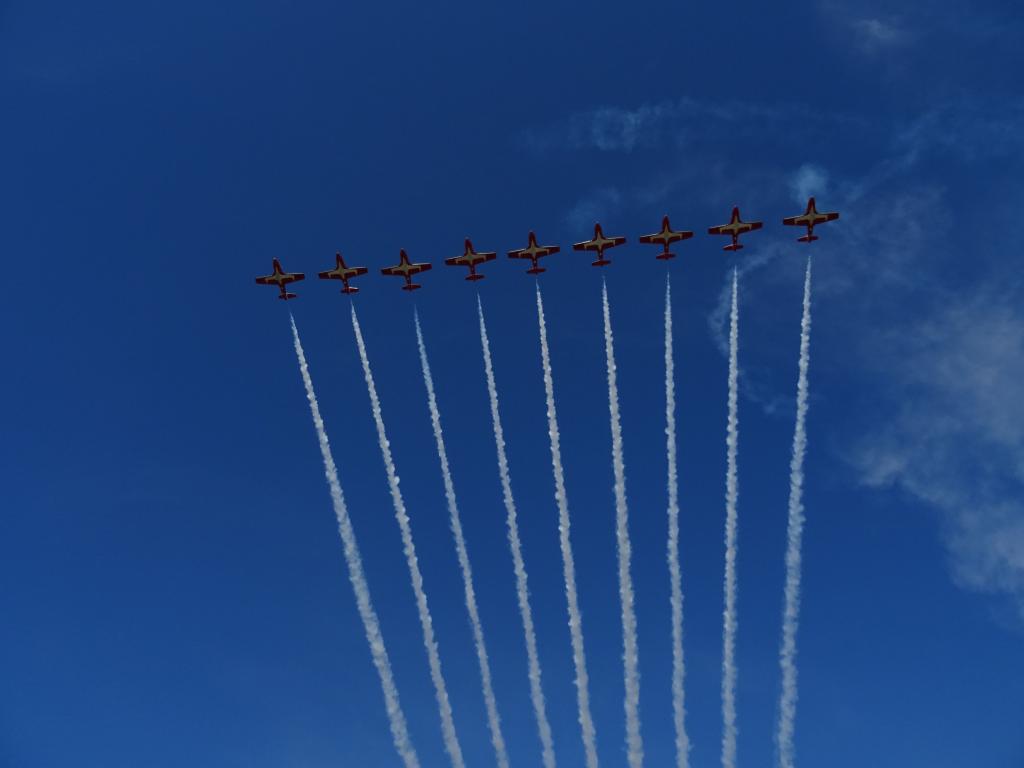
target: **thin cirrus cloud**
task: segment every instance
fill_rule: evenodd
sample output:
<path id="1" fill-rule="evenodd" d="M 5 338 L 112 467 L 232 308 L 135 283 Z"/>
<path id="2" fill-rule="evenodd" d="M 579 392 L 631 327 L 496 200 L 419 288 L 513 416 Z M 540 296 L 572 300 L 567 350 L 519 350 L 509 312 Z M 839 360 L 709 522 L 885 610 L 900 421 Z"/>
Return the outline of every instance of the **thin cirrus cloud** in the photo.
<path id="1" fill-rule="evenodd" d="M 828 230 L 828 266 L 816 281 L 815 294 L 821 324 L 847 336 L 841 354 L 822 352 L 819 375 L 853 376 L 869 397 L 849 407 L 862 410 L 836 437 L 841 456 L 859 483 L 872 488 L 896 488 L 937 511 L 955 582 L 967 589 L 1007 596 L 1024 620 L 1024 401 L 1019 398 L 1020 381 L 1024 381 L 1024 282 L 998 243 L 956 241 L 963 222 L 984 219 L 994 229 L 1011 226 L 1023 199 L 996 201 L 965 197 L 960 174 L 972 175 L 980 164 L 1015 178 L 1021 171 L 1019 136 L 1024 135 L 1024 103 L 1008 101 L 997 107 L 968 101 L 939 107 L 908 122 L 889 126 L 888 152 L 858 177 L 803 164 L 784 177 L 793 197 L 828 192 L 827 208 L 842 210 L 844 224 Z M 792 250 L 767 242 L 745 258 L 741 271 L 745 302 L 756 303 L 777 295 L 779 283 L 793 283 L 799 265 L 783 256 Z M 748 358 L 741 381 L 744 394 L 770 412 L 792 402 L 776 394 L 774 367 Z M 721 347 L 727 323 L 728 284 L 708 322 Z M 972 260 L 969 272 L 950 269 L 967 256 Z M 935 178 L 935 167 L 953 168 L 951 175 Z"/>

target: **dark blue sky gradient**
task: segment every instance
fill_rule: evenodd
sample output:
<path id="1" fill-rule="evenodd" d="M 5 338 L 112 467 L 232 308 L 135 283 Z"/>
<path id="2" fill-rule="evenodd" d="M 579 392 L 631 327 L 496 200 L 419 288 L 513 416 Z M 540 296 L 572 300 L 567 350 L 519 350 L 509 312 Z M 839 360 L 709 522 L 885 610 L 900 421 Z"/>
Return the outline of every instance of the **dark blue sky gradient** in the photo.
<path id="1" fill-rule="evenodd" d="M 357 301 L 424 573 L 461 741 L 470 767 L 494 764 L 412 328 L 414 301 L 424 324 L 512 765 L 540 765 L 476 325 L 476 289 L 440 263 L 470 236 L 480 251 L 524 247 L 528 229 L 562 248 L 543 277 L 601 764 L 625 765 L 621 643 L 599 281 L 607 277 L 616 337 L 639 628 L 643 733 L 649 766 L 672 765 L 662 326 L 663 272 L 672 272 L 675 317 L 688 718 L 694 768 L 719 762 L 726 362 L 721 349 L 721 298 L 733 264 L 741 274 L 739 758 L 743 768 L 773 765 L 785 524 L 804 249 L 778 220 L 801 210 L 800 191 L 843 213 L 816 244 L 797 757 L 805 766 L 1019 766 L 1024 758 L 1021 632 L 1024 555 L 1020 508 L 1024 416 L 1013 383 L 1024 366 L 1020 270 L 1009 228 L 1019 221 L 1023 118 L 1020 8 L 1014 2 L 869 4 L 505 3 L 77 3 L 16 0 L 0 5 L 0 251 L 7 267 L 2 471 L 5 491 L 0 551 L 0 765 L 25 768 L 398 766 L 344 562 L 288 329 L 290 308 L 301 332 L 414 741 L 424 768 L 447 766 L 420 632 L 348 316 L 349 299 L 315 278 L 337 251 L 370 268 Z M 559 766 L 582 766 L 539 360 L 533 278 L 503 256 L 477 285 L 487 313 Z M 736 205 L 766 224 L 735 257 L 702 232 Z M 634 241 L 665 215 L 696 234 L 667 266 Z M 377 273 L 402 248 L 436 265 L 414 297 Z M 594 217 L 629 240 L 602 272 L 569 245 L 590 236 Z M 251 280 L 276 258 L 309 276 L 287 307 Z"/>

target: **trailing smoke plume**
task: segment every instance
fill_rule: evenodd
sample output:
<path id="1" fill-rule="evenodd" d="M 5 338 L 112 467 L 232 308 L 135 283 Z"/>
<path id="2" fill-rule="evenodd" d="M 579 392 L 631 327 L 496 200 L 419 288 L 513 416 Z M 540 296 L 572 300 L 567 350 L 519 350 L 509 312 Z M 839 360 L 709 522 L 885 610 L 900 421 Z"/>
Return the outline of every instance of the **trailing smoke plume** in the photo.
<path id="1" fill-rule="evenodd" d="M 394 744 L 406 768 L 419 768 L 419 762 L 410 738 L 376 612 L 372 603 L 362 564 L 360 552 L 344 499 L 336 467 L 330 450 L 329 441 L 319 409 L 307 363 L 294 319 L 290 318 L 297 357 L 319 443 L 333 506 L 359 614 L 363 624 L 372 659 L 379 676 Z"/>
<path id="2" fill-rule="evenodd" d="M 734 269 L 731 299 L 728 389 L 727 455 L 726 499 L 725 560 L 725 596 L 723 644 L 722 712 L 723 716 L 722 759 L 723 768 L 735 768 L 737 734 L 735 696 L 737 672 L 735 660 L 735 640 L 737 629 L 737 586 L 736 579 L 738 476 L 737 463 L 738 433 L 738 275 Z"/>
<path id="3" fill-rule="evenodd" d="M 679 553 L 679 513 L 675 405 L 673 337 L 670 278 L 666 274 L 666 290 L 664 319 L 665 327 L 666 414 L 668 510 L 668 561 L 670 577 L 670 592 L 673 666 L 672 677 L 672 695 L 677 757 L 677 768 L 688 768 L 690 743 L 685 728 L 685 698 L 684 691 L 685 669 L 683 649 L 683 599 Z"/>
<path id="4" fill-rule="evenodd" d="M 560 442 L 553 388 L 553 381 L 542 298 L 538 284 L 536 294 L 542 363 L 556 499 L 559 515 L 559 531 L 569 617 L 569 622 L 575 670 L 575 682 L 577 690 L 578 710 L 587 768 L 597 768 L 596 736 L 589 703 L 589 683 L 586 664 L 581 616 L 578 605 L 575 576 L 575 569 L 570 540 L 570 521 L 560 449 Z"/>
<path id="5" fill-rule="evenodd" d="M 385 429 L 381 408 L 354 304 L 351 309 L 353 327 L 370 399 L 372 412 L 377 430 L 379 444 L 387 475 L 396 517 L 400 530 L 415 597 L 439 712 L 444 743 L 454 768 L 466 768 L 456 732 L 429 608 L 413 540 L 409 519 L 399 485 L 399 481 Z"/>
<path id="6" fill-rule="evenodd" d="M 796 418 L 790 467 L 790 491 L 788 507 L 786 570 L 780 662 L 782 678 L 777 739 L 780 768 L 794 768 L 794 734 L 797 698 L 796 638 L 799 618 L 801 575 L 801 548 L 804 518 L 802 495 L 804 478 L 803 467 L 807 441 L 805 425 L 808 407 L 808 379 L 811 321 L 810 306 L 811 276 L 811 262 L 809 258 L 805 276 L 798 373 Z"/>
<path id="7" fill-rule="evenodd" d="M 610 426 L 612 438 L 612 457 L 616 514 L 616 533 L 618 556 L 618 576 L 622 616 L 624 655 L 624 674 L 627 757 L 630 768 L 642 768 L 643 752 L 639 713 L 639 684 L 637 628 L 634 607 L 634 595 L 630 571 L 631 545 L 628 528 L 628 509 L 626 496 L 622 430 L 620 419 L 613 337 L 607 286 L 602 282 L 602 304 L 609 398 Z"/>
<path id="8" fill-rule="evenodd" d="M 548 720 L 542 685 L 542 677 L 531 607 L 529 601 L 528 579 L 522 552 L 517 519 L 517 511 L 512 491 L 503 430 L 500 418 L 497 387 L 491 359 L 490 346 L 481 302 L 478 295 L 478 311 L 484 364 L 497 453 L 497 460 L 507 518 L 508 538 L 513 560 L 517 589 L 517 598 L 524 631 L 528 662 L 528 673 L 532 703 L 542 749 L 543 768 L 555 768 L 556 764 L 551 727 Z"/>
<path id="9" fill-rule="evenodd" d="M 439 457 L 449 515 L 464 586 L 464 595 L 475 645 L 482 681 L 482 689 L 492 741 L 498 768 L 509 768 L 508 754 L 501 730 L 496 698 L 493 689 L 492 678 L 481 621 L 479 615 L 468 552 L 463 534 L 457 502 L 440 420 L 440 414 L 418 314 L 414 309 L 414 320 L 418 348 L 426 389 L 431 420 Z"/>

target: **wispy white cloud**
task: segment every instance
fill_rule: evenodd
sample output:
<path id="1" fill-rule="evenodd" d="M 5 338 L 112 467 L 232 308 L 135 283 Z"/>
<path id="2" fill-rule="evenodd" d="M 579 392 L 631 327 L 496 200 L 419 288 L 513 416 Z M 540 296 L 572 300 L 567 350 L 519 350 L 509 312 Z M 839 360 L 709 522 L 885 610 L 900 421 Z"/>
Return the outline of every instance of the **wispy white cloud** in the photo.
<path id="1" fill-rule="evenodd" d="M 623 196 L 616 187 L 606 187 L 597 190 L 580 200 L 566 215 L 566 222 L 570 229 L 584 231 L 593 226 L 595 222 L 607 219 L 621 208 Z"/>
<path id="2" fill-rule="evenodd" d="M 853 19 L 849 22 L 863 51 L 870 53 L 883 49 L 895 47 L 908 41 L 909 37 L 908 33 L 892 19 L 883 19 L 875 17 Z"/>
<path id="3" fill-rule="evenodd" d="M 988 287 L 969 299 L 953 300 L 934 314 L 906 328 L 893 338 L 881 363 L 889 373 L 898 403 L 886 428 L 861 440 L 852 457 L 866 484 L 876 487 L 896 486 L 941 510 L 955 577 L 963 586 L 984 591 L 1013 593 L 1024 618 L 1024 401 L 1020 397 L 1020 382 L 1024 380 L 1024 291 Z"/>
<path id="4" fill-rule="evenodd" d="M 892 126 L 888 154 L 857 177 L 821 170 L 828 183 L 829 206 L 842 210 L 843 223 L 828 230 L 829 269 L 823 269 L 817 288 L 822 313 L 841 303 L 844 311 L 825 320 L 836 334 L 849 334 L 841 358 L 823 359 L 821 368 L 854 373 L 871 397 L 872 412 L 853 421 L 846 434 L 835 435 L 860 483 L 877 488 L 895 488 L 938 511 L 955 581 L 966 588 L 1009 595 L 1024 619 L 1024 399 L 1018 395 L 1024 376 L 1024 283 L 1010 260 L 983 242 L 970 255 L 959 251 L 956 223 L 966 217 L 986 215 L 990 227 L 1010 226 L 1015 218 L 1014 200 L 973 203 L 947 181 L 935 179 L 934 167 L 958 163 L 964 173 L 981 161 L 1012 175 L 1020 174 L 1024 108 L 1018 101 L 996 106 L 969 102 L 939 107 L 903 125 Z M 745 302 L 753 303 L 797 279 L 789 250 L 761 243 L 741 267 Z M 774 396 L 770 368 L 748 357 L 743 370 L 743 392 L 770 411 L 791 400 Z M 720 347 L 725 348 L 729 285 L 725 283 L 717 309 L 708 320 Z M 787 174 L 791 192 L 803 196 L 816 179 L 805 167 Z M 953 270 L 967 256 L 971 259 L 971 271 Z"/>
<path id="5" fill-rule="evenodd" d="M 808 198 L 815 195 L 822 196 L 828 189 L 828 172 L 819 166 L 811 164 L 802 164 L 791 176 L 789 180 L 789 186 L 793 200 L 802 204 L 806 202 Z"/>

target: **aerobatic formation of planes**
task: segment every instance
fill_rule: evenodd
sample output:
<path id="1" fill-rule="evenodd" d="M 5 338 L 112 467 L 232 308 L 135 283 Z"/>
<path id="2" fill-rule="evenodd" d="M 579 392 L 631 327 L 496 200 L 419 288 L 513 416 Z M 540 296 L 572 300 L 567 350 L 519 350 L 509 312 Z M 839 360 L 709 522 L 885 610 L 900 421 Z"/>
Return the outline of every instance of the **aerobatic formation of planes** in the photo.
<path id="1" fill-rule="evenodd" d="M 761 221 L 743 221 L 738 207 L 734 207 L 728 223 L 708 228 L 708 234 L 729 236 L 732 241 L 723 247 L 724 251 L 734 252 L 744 248 L 739 236 L 763 228 Z M 806 234 L 796 239 L 800 242 L 811 243 L 819 238 L 814 233 L 815 226 L 838 219 L 839 212 L 818 212 L 815 199 L 811 197 L 803 214 L 784 218 L 782 224 L 789 226 L 806 227 Z M 596 256 L 591 266 L 600 267 L 610 264 L 606 251 L 626 243 L 624 236 L 605 236 L 600 223 L 595 223 L 593 238 L 572 244 L 573 250 L 591 252 Z M 670 245 L 693 237 L 693 231 L 672 230 L 668 216 L 664 216 L 660 232 L 639 236 L 639 243 L 660 246 L 661 250 L 655 257 L 660 260 L 671 260 L 675 255 L 670 249 Z M 477 252 L 467 237 L 462 254 L 445 259 L 445 265 L 467 267 L 469 271 L 464 279 L 476 282 L 486 277 L 477 271 L 477 266 L 496 259 L 496 252 Z M 528 259 L 532 263 L 527 274 L 538 275 L 547 270 L 538 264 L 539 259 L 560 252 L 559 245 L 539 245 L 535 233 L 530 230 L 527 247 L 506 252 L 509 259 Z M 415 291 L 423 286 L 413 282 L 413 276 L 431 269 L 433 264 L 411 262 L 406 252 L 402 248 L 398 264 L 381 269 L 381 275 L 403 277 L 402 291 Z M 305 279 L 304 273 L 290 273 L 283 270 L 279 260 L 274 258 L 272 274 L 255 278 L 258 284 L 277 286 L 280 292 L 278 298 L 284 300 L 296 298 L 297 294 L 288 291 L 286 286 Z M 319 273 L 319 279 L 334 279 L 342 281 L 341 293 L 356 294 L 360 289 L 349 284 L 350 280 L 368 272 L 367 266 L 347 267 L 341 253 L 336 253 L 336 267 Z"/>

